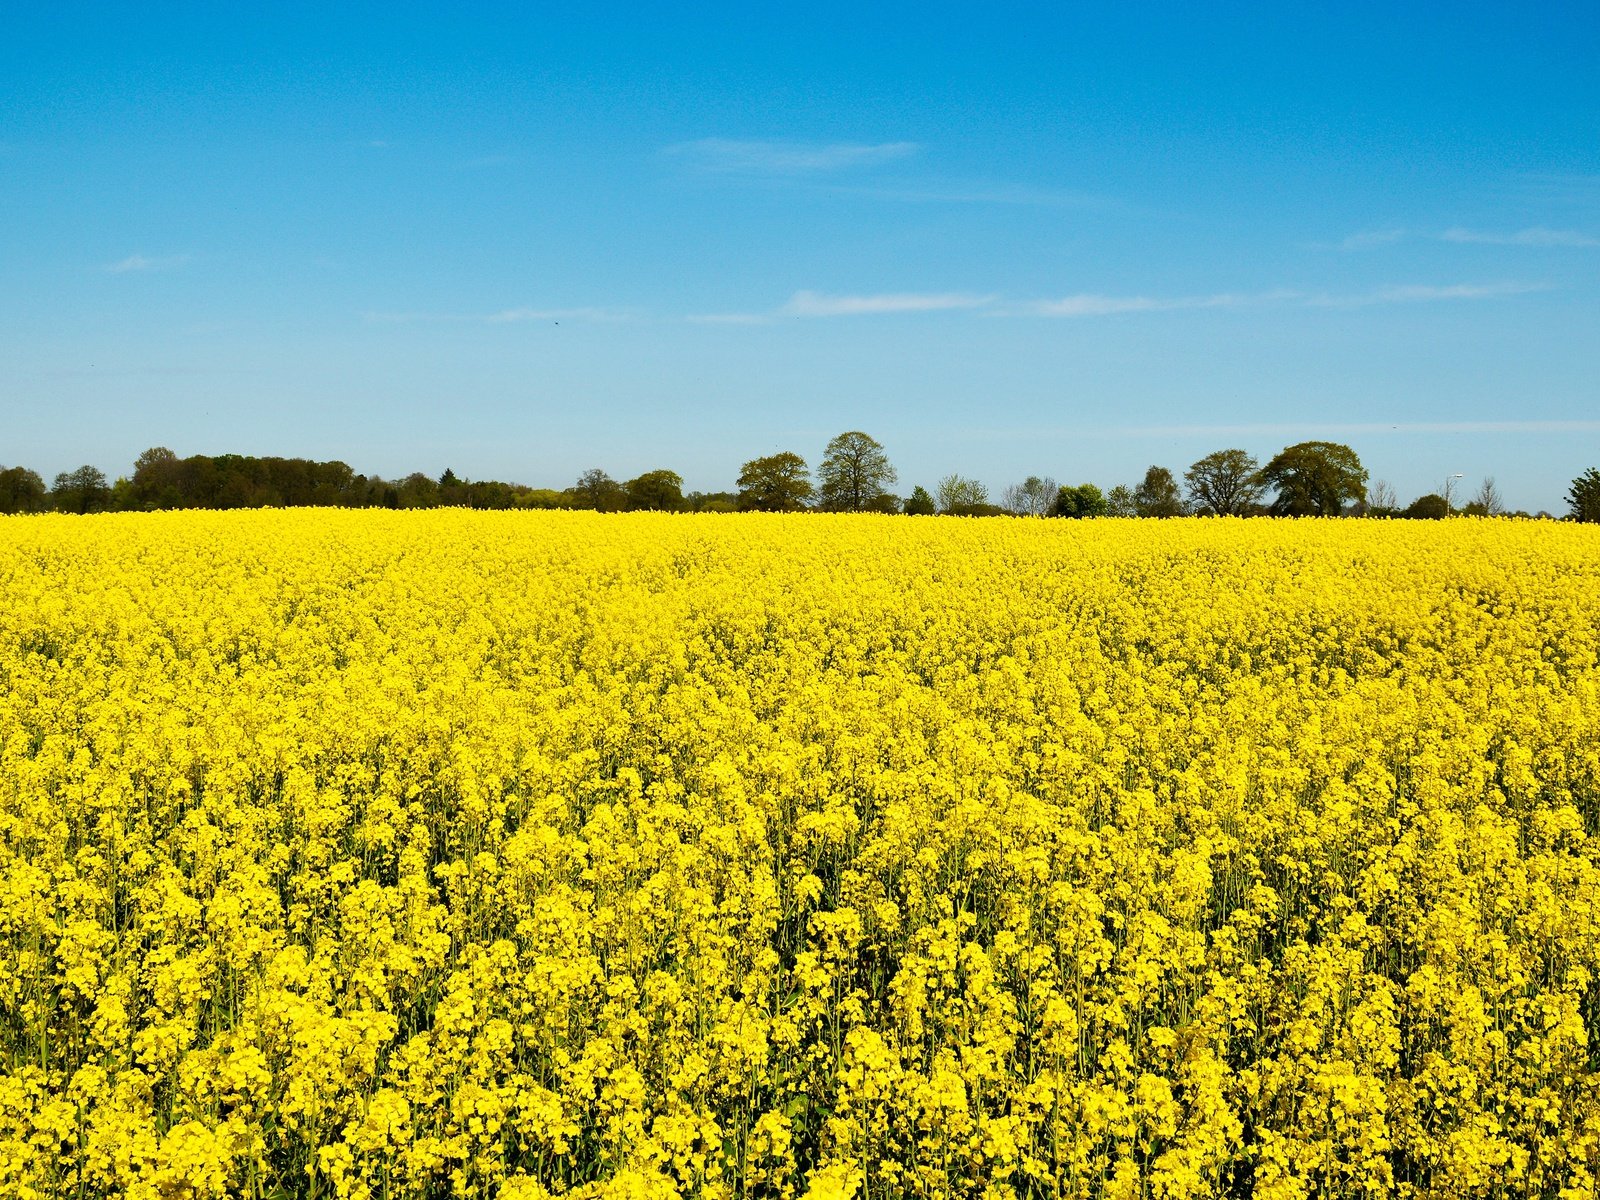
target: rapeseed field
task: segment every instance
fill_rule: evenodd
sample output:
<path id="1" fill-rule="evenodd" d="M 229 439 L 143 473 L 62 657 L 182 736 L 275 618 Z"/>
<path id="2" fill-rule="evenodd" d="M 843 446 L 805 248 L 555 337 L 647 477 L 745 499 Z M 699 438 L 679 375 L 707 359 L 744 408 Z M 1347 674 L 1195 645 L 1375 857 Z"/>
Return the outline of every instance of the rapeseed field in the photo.
<path id="1" fill-rule="evenodd" d="M 1594 1197 L 1600 1148 L 1600 529 L 1543 522 L 1051 521 L 857 517 L 333 512 L 303 511 L 0 519 L 0 1195 L 26 1197 L 831 1197 L 1566 1197 Z"/>

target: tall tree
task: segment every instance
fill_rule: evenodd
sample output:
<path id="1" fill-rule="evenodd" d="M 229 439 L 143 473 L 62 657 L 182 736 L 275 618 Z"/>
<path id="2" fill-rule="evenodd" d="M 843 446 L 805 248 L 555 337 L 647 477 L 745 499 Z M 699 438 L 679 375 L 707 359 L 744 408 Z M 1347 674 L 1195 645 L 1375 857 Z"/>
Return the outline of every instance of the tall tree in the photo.
<path id="1" fill-rule="evenodd" d="M 1430 493 L 1417 498 L 1403 511 L 1402 516 L 1412 519 L 1439 520 L 1450 516 L 1452 512 L 1450 504 L 1445 497 L 1437 493 Z"/>
<path id="2" fill-rule="evenodd" d="M 1015 515 L 1043 517 L 1049 514 L 1059 491 L 1057 483 L 1049 477 L 1029 476 L 1022 483 L 1008 486 L 1003 495 L 1002 507 Z"/>
<path id="3" fill-rule="evenodd" d="M 575 507 L 605 511 L 616 511 L 622 508 L 626 499 L 625 489 L 604 471 L 598 468 L 593 468 L 584 472 L 570 490 Z"/>
<path id="4" fill-rule="evenodd" d="M 753 459 L 744 463 L 737 481 L 739 507 L 751 511 L 783 512 L 801 510 L 813 494 L 807 464 L 801 456 L 792 452 L 781 453 Z"/>
<path id="5" fill-rule="evenodd" d="M 30 513 L 43 511 L 46 506 L 47 490 L 41 477 L 29 468 L 19 467 L 0 468 L 0 514 Z"/>
<path id="6" fill-rule="evenodd" d="M 1133 517 L 1138 515 L 1134 497 L 1134 490 L 1123 483 L 1114 486 L 1104 495 L 1105 511 L 1104 515 L 1115 517 Z"/>
<path id="7" fill-rule="evenodd" d="M 1085 483 L 1075 487 L 1063 486 L 1059 488 L 1056 501 L 1053 508 L 1054 515 L 1065 518 L 1080 519 L 1108 515 L 1108 505 L 1106 497 L 1097 486 L 1091 483 Z"/>
<path id="8" fill-rule="evenodd" d="M 55 477 L 52 488 L 52 496 L 56 507 L 62 511 L 82 514 L 102 510 L 110 498 L 109 484 L 103 472 L 91 465 L 84 465 L 71 472 L 62 472 Z"/>
<path id="9" fill-rule="evenodd" d="M 1468 513 L 1481 516 L 1498 516 L 1505 512 L 1504 503 L 1493 476 L 1485 477 L 1476 493 L 1466 507 Z"/>
<path id="10" fill-rule="evenodd" d="M 939 511 L 948 515 L 974 515 L 980 510 L 988 507 L 988 489 L 979 481 L 952 474 L 942 479 L 937 486 L 937 500 Z"/>
<path id="11" fill-rule="evenodd" d="M 1573 481 L 1568 496 L 1570 518 L 1576 521 L 1590 523 L 1600 523 L 1600 469 L 1590 468 Z"/>
<path id="12" fill-rule="evenodd" d="M 1140 483 L 1134 490 L 1134 503 L 1137 514 L 1142 517 L 1174 517 L 1183 515 L 1184 509 L 1182 497 L 1172 472 L 1165 467 L 1151 466 Z"/>
<path id="13" fill-rule="evenodd" d="M 1257 460 L 1242 449 L 1233 448 L 1214 452 L 1193 463 L 1185 473 L 1185 482 L 1191 499 L 1197 511 L 1216 516 L 1243 515 L 1251 511 L 1260 499 L 1262 488 L 1256 477 L 1259 467 Z"/>
<path id="14" fill-rule="evenodd" d="M 881 444 L 864 432 L 850 430 L 830 440 L 818 471 L 819 482 L 818 495 L 821 508 L 832 511 L 881 511 L 893 500 L 887 489 L 898 478 Z"/>
<path id="15" fill-rule="evenodd" d="M 1367 500 L 1366 516 L 1391 516 L 1399 509 L 1397 493 L 1393 485 L 1384 480 L 1378 480 L 1371 485 Z"/>
<path id="16" fill-rule="evenodd" d="M 1367 474 L 1354 450 L 1343 444 L 1319 441 L 1311 441 L 1292 445 L 1279 452 L 1261 471 L 1259 477 L 1263 485 L 1274 488 L 1277 494 L 1270 507 L 1272 514 L 1283 516 L 1337 516 L 1346 504 L 1364 500 Z"/>
<path id="17" fill-rule="evenodd" d="M 182 461 L 176 453 L 163 445 L 146 449 L 138 456 L 128 492 L 134 504 L 141 508 L 170 508 L 182 506 L 181 480 Z"/>
<path id="18" fill-rule="evenodd" d="M 682 477 L 671 470 L 659 469 L 643 473 L 625 484 L 626 506 L 632 510 L 673 511 L 683 508 Z"/>

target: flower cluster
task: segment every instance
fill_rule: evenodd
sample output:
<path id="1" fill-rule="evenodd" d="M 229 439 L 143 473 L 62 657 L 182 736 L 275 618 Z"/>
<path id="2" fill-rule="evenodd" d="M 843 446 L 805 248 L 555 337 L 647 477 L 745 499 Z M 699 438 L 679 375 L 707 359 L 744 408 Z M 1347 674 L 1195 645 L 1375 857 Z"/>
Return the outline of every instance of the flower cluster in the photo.
<path id="1" fill-rule="evenodd" d="M 446 512 L 311 511 L 5 519 L 0 533 L 0 1194 L 25 1197 L 429 1197 L 1072 1198 L 1593 1196 L 1600 1173 L 1600 531 L 1516 522 L 971 522 L 848 517 Z"/>

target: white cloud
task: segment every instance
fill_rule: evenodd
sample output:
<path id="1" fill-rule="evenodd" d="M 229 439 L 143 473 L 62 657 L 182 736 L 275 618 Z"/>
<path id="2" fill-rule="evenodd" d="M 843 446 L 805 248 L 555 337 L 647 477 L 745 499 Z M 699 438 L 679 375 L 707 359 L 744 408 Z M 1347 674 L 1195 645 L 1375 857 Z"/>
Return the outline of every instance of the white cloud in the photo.
<path id="1" fill-rule="evenodd" d="M 990 304 L 995 297 L 956 293 L 895 293 L 864 295 L 828 295 L 811 291 L 799 291 L 793 295 L 782 311 L 790 315 L 806 317 L 824 317 L 976 309 Z"/>
<path id="2" fill-rule="evenodd" d="M 1532 227 L 1510 232 L 1485 231 L 1453 226 L 1438 233 L 1408 231 L 1398 228 L 1353 233 L 1336 244 L 1336 248 L 1345 251 L 1359 251 L 1416 239 L 1462 244 L 1555 248 L 1600 248 L 1600 237 L 1575 230 Z"/>
<path id="3" fill-rule="evenodd" d="M 1302 298 L 1302 293 L 1293 290 L 1282 289 L 1261 293 L 1221 293 L 1193 296 L 1159 297 L 1145 295 L 1115 296 L 1091 293 L 1076 294 L 1053 300 L 1038 301 L 1019 310 L 1024 314 L 1059 317 L 1086 317 L 1141 312 L 1234 308 L 1284 302 Z"/>
<path id="4" fill-rule="evenodd" d="M 714 325 L 762 325 L 771 324 L 773 319 L 770 314 L 735 312 L 726 313 L 692 314 L 684 318 L 689 322 L 697 324 Z"/>
<path id="5" fill-rule="evenodd" d="M 706 138 L 665 147 L 665 154 L 680 158 L 700 170 L 730 174 L 791 176 L 827 173 L 907 158 L 915 154 L 919 148 L 914 142 L 868 143 L 811 143 L 787 141 Z"/>
<path id="6" fill-rule="evenodd" d="M 1074 318 L 1136 313 L 1238 308 L 1280 305 L 1311 307 L 1361 307 L 1380 304 L 1483 299 L 1529 293 L 1548 289 L 1546 284 L 1519 282 L 1501 282 L 1485 284 L 1419 285 L 1393 285 L 1353 294 L 1311 293 L 1295 289 L 1278 289 L 1256 293 L 1219 293 L 1191 296 L 1109 295 L 1089 293 L 1071 295 L 1059 299 L 1039 301 L 1008 310 L 1008 314 Z"/>
<path id="7" fill-rule="evenodd" d="M 185 265 L 190 257 L 186 254 L 158 257 L 151 257 L 136 253 L 118 261 L 107 265 L 105 271 L 116 274 L 173 269 Z"/>
<path id="8" fill-rule="evenodd" d="M 1181 306 L 1181 302 L 1146 296 L 1110 296 L 1098 294 L 1077 294 L 1054 300 L 1037 302 L 1031 309 L 1035 314 L 1045 316 L 1077 317 L 1153 311 Z"/>
<path id="9" fill-rule="evenodd" d="M 1065 189 L 1051 189 L 1001 183 L 971 183 L 934 181 L 926 184 L 891 187 L 846 185 L 830 185 L 827 190 L 834 194 L 913 204 L 974 204 L 1008 206 L 1107 208 L 1113 203 L 1107 196 Z"/>
<path id="10" fill-rule="evenodd" d="M 1321 306 L 1357 306 L 1379 304 L 1484 299 L 1525 294 L 1549 289 L 1547 284 L 1512 281 L 1483 284 L 1421 285 L 1394 285 L 1382 287 L 1369 292 L 1345 296 L 1327 295 L 1310 298 L 1307 302 Z"/>
<path id="11" fill-rule="evenodd" d="M 1509 233 L 1484 232 L 1457 227 L 1446 230 L 1439 235 L 1440 240 L 1456 243 L 1535 247 L 1600 248 L 1600 238 L 1577 231 L 1532 227 Z"/>

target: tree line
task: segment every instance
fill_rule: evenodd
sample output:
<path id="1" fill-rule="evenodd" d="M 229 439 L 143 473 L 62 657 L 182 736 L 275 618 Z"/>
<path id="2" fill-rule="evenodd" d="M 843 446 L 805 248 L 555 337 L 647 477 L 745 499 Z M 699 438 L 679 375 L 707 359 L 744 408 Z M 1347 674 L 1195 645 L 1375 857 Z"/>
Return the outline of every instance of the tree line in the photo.
<path id="1" fill-rule="evenodd" d="M 903 498 L 891 490 L 899 478 L 881 443 L 862 431 L 848 431 L 830 440 L 814 475 L 804 457 L 788 450 L 744 462 L 731 492 L 685 492 L 680 474 L 660 468 L 620 482 L 598 468 L 587 470 L 568 488 L 551 489 L 487 480 L 467 481 L 447 469 L 437 479 L 419 472 L 394 481 L 357 473 L 344 462 L 228 454 L 181 456 L 162 446 L 140 454 L 130 475 L 111 481 L 93 465 L 58 474 L 48 488 L 39 474 L 24 467 L 0 468 L 0 513 L 136 511 L 312 506 L 409 508 L 466 507 L 478 509 L 559 508 L 611 511 L 770 512 L 818 511 L 901 513 L 916 515 L 1161 518 L 1188 515 L 1362 516 L 1437 519 L 1456 514 L 1528 516 L 1507 511 L 1491 477 L 1462 505 L 1455 504 L 1455 479 L 1401 507 L 1391 485 L 1372 482 L 1355 451 L 1343 444 L 1311 440 L 1286 447 L 1263 465 L 1241 448 L 1220 449 L 1192 463 L 1179 480 L 1169 468 L 1152 465 L 1136 485 L 1059 484 L 1047 476 L 1031 476 L 993 497 L 982 482 L 954 474 L 939 480 L 933 491 L 917 485 Z M 1567 519 L 1600 523 L 1600 469 L 1591 468 L 1571 483 Z"/>

